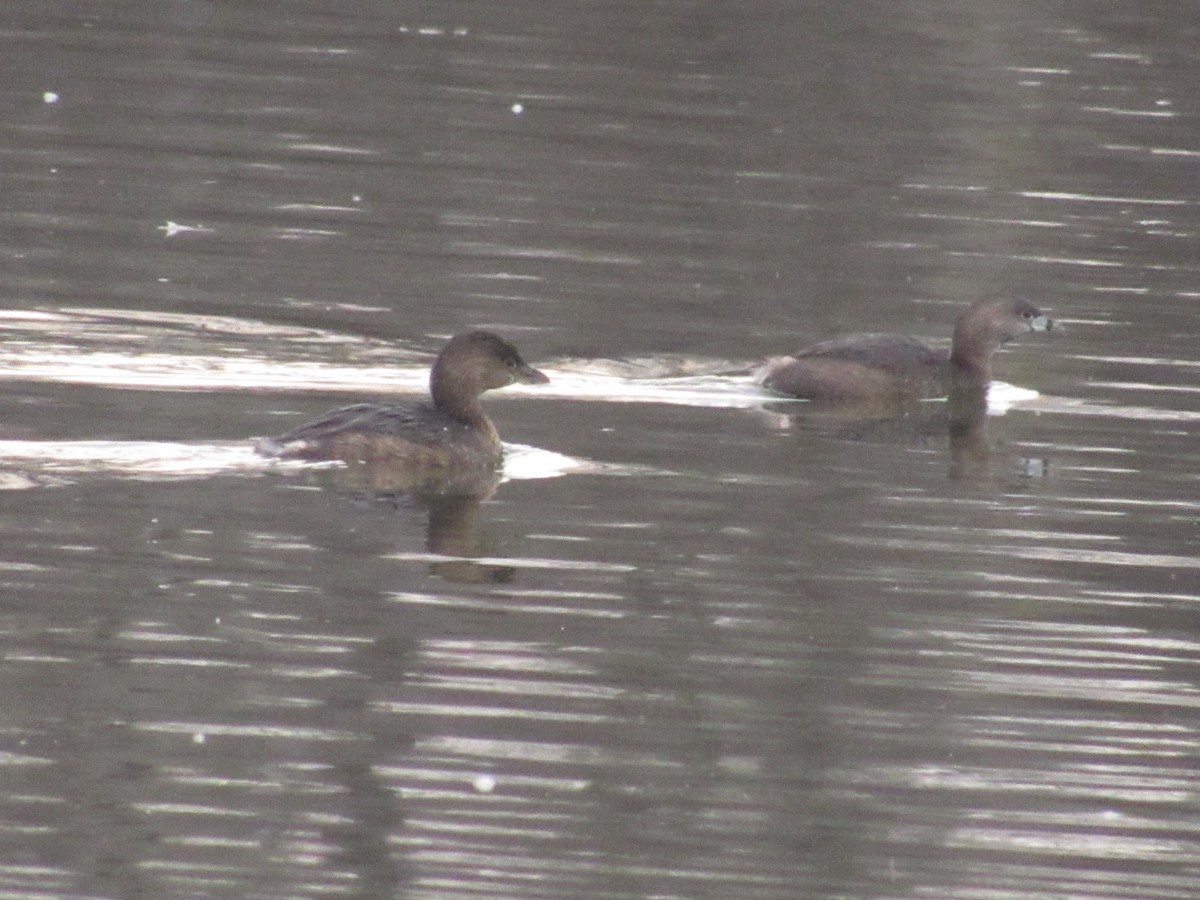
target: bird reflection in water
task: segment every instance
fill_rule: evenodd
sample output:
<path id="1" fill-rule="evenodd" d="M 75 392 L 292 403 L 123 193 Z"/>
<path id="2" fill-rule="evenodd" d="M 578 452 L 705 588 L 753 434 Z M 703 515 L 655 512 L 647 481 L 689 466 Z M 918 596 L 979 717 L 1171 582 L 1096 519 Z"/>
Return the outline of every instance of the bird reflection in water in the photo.
<path id="1" fill-rule="evenodd" d="M 945 417 L 949 441 L 950 459 L 949 476 L 952 480 L 975 481 L 985 480 L 989 476 L 991 452 L 987 434 L 987 388 L 972 388 L 952 391 L 946 402 Z"/>
<path id="2" fill-rule="evenodd" d="M 492 497 L 500 484 L 500 474 L 492 470 L 470 470 L 458 472 L 414 470 L 406 466 L 375 462 L 355 462 L 342 467 L 322 470 L 322 479 L 337 491 L 359 498 L 398 507 L 423 509 L 427 514 L 426 551 L 437 559 L 430 561 L 430 572 L 446 581 L 467 584 L 502 584 L 510 582 L 518 570 L 512 565 L 481 562 L 480 558 L 491 555 L 491 540 L 479 517 L 481 504 Z"/>
<path id="3" fill-rule="evenodd" d="M 877 400 L 838 404 L 826 404 L 807 402 L 770 404 L 763 408 L 775 416 L 776 427 L 801 432 L 813 432 L 855 442 L 919 446 L 947 442 L 949 454 L 948 478 L 955 481 L 983 484 L 1005 474 L 996 470 L 993 447 L 988 431 L 989 414 L 988 387 L 958 386 L 945 399 L 902 402 Z M 1046 460 L 1021 457 L 1017 470 L 1018 476 L 1031 478 L 1043 475 L 1048 467 Z"/>

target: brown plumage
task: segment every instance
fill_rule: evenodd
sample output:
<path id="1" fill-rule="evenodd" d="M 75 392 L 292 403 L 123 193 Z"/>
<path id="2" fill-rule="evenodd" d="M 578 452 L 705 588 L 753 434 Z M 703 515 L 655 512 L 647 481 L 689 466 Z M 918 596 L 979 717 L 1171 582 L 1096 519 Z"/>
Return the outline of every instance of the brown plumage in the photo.
<path id="1" fill-rule="evenodd" d="M 502 446 L 495 428 L 479 404 L 481 393 L 515 383 L 547 383 L 547 376 L 526 364 L 512 344 L 487 331 L 472 331 L 454 336 L 438 354 L 430 374 L 431 402 L 397 405 L 359 404 L 332 411 L 277 438 L 259 441 L 258 450 L 268 456 L 317 460 L 335 460 L 402 465 L 416 469 L 453 469 L 465 467 L 495 467 L 502 458 Z"/>
<path id="2" fill-rule="evenodd" d="M 991 379 L 991 357 L 1001 344 L 1028 332 L 1049 330 L 1054 323 L 1032 304 L 1022 300 L 985 300 L 972 304 L 958 317 L 950 350 L 934 348 L 913 337 L 884 334 L 857 334 L 813 345 L 793 355 L 770 360 L 759 371 L 759 382 L 768 388 L 794 397 L 829 403 L 849 403 L 874 400 L 900 400 L 945 396 L 955 389 L 983 389 Z"/>

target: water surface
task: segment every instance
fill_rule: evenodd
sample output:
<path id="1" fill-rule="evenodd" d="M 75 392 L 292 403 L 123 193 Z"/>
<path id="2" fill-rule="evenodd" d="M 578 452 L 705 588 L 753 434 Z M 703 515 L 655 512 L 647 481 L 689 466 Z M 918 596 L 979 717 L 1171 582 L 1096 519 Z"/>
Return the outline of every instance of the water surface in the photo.
<path id="1" fill-rule="evenodd" d="M 12 4 L 0 34 L 4 198 L 0 219 L 0 584 L 0 892 L 16 897 L 589 897 L 1190 898 L 1200 892 L 1196 391 L 1197 218 L 1196 18 L 1189 4 L 843 4 L 581 3 L 548 15 L 544 4 L 172 3 L 105 8 L 65 1 Z M 470 491 L 432 497 L 338 468 L 267 465 L 248 443 L 345 401 L 419 396 L 432 352 L 467 326 L 499 329 L 554 381 L 488 399 L 510 451 L 506 473 Z M 745 375 L 761 358 L 852 330 L 898 330 L 944 340 L 962 303 L 989 294 L 1020 294 L 1047 308 L 1064 328 L 1014 343 L 996 359 L 998 378 L 1035 395 L 951 434 L 937 404 L 901 420 L 823 415 L 759 392 Z"/>

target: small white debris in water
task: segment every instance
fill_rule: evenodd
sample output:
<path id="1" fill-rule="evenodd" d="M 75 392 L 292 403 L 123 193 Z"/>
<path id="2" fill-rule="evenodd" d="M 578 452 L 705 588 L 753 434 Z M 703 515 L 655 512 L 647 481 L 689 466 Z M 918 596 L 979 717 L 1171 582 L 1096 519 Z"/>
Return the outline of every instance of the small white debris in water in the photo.
<path id="1" fill-rule="evenodd" d="M 511 108 L 512 113 L 516 115 L 521 115 L 524 111 L 524 105 L 518 102 L 513 104 Z"/>
<path id="2" fill-rule="evenodd" d="M 172 237 L 178 234 L 189 232 L 201 232 L 209 230 L 203 226 L 191 226 L 181 224 L 168 220 L 166 224 L 158 227 L 157 230 L 164 231 L 166 237 Z"/>
<path id="3" fill-rule="evenodd" d="M 496 779 L 490 775 L 480 775 L 475 778 L 473 784 L 476 791 L 480 793 L 490 793 L 496 788 Z"/>
<path id="4" fill-rule="evenodd" d="M 194 734 L 192 739 L 195 744 L 204 744 L 206 740 L 206 735 L 202 732 Z"/>
<path id="5" fill-rule="evenodd" d="M 58 102 L 61 96 L 56 92 L 50 91 L 45 91 L 42 96 L 44 104 L 54 104 Z"/>
<path id="6" fill-rule="evenodd" d="M 414 34 L 427 37 L 444 36 L 448 33 L 446 29 L 442 27 L 434 27 L 420 26 L 416 27 L 400 26 L 396 30 L 401 34 Z M 455 27 L 451 33 L 455 36 L 461 37 L 468 35 L 469 29 L 465 27 Z"/>

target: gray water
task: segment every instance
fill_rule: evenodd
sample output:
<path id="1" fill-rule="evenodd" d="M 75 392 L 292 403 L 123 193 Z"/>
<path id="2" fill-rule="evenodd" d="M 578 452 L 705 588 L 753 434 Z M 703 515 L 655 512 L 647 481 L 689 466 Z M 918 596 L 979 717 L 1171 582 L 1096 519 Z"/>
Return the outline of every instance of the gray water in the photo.
<path id="1" fill-rule="evenodd" d="M 479 898 L 1189 898 L 1200 895 L 1200 499 L 1198 495 L 1200 16 L 1191 3 L 747 3 L 37 2 L 6 2 L 0 26 L 0 896 L 13 898 L 314 897 Z M 473 326 L 498 329 L 554 379 L 550 386 L 495 393 L 488 406 L 511 449 L 507 479 L 469 496 L 430 501 L 337 470 L 269 467 L 248 443 L 343 402 L 420 394 L 430 357 L 448 334 Z M 951 439 L 935 414 L 895 421 L 818 417 L 727 374 L 814 340 L 865 329 L 947 338 L 958 307 L 980 296 L 1017 294 L 1046 307 L 1063 328 L 1013 343 L 996 359 L 997 378 L 1037 395 Z"/>

